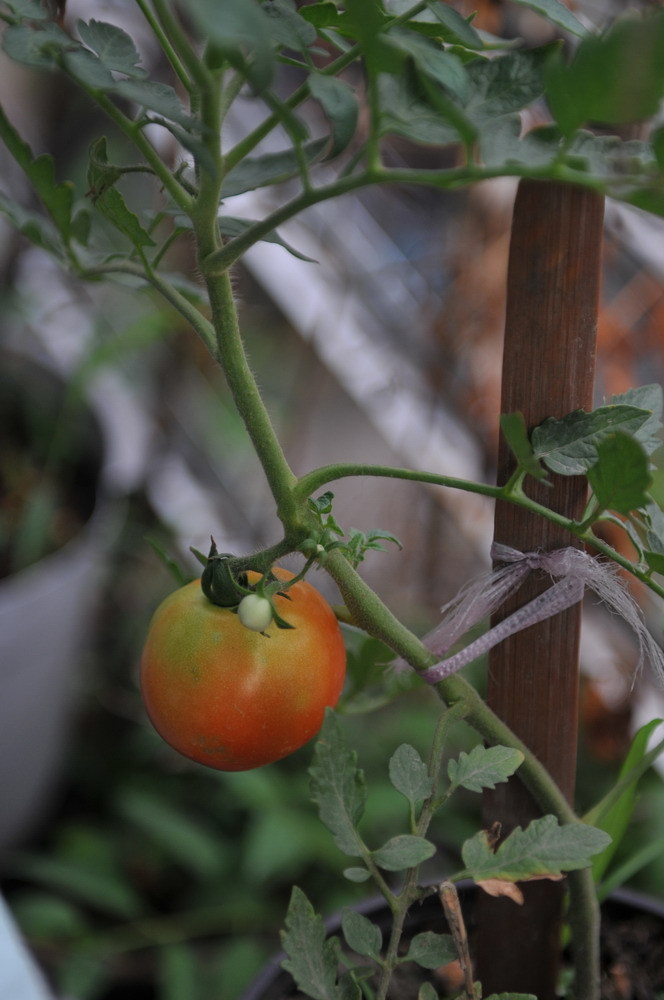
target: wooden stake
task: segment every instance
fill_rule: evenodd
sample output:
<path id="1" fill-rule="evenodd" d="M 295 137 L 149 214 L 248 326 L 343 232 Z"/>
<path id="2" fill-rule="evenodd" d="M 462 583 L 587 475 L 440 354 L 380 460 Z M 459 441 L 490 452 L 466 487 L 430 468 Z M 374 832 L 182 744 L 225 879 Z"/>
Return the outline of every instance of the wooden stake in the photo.
<path id="1" fill-rule="evenodd" d="M 560 417 L 577 408 L 592 409 L 603 220 L 603 199 L 592 192 L 557 183 L 521 181 L 514 208 L 509 262 L 501 411 L 507 413 L 521 410 L 530 429 L 549 416 Z M 574 792 L 578 715 L 578 659 L 581 610 L 579 606 L 515 635 L 492 651 L 489 664 L 488 701 L 493 708 L 535 753 L 571 801 Z M 485 993 L 509 991 L 534 993 L 541 1000 L 554 1000 L 557 974 L 562 885 L 538 881 L 524 886 L 525 903 L 521 908 L 509 900 L 482 899 L 478 939 L 479 974 Z M 495 539 L 523 551 L 555 549 L 573 544 L 573 539 L 556 526 L 505 503 L 496 505 Z M 485 797 L 485 826 L 499 820 L 504 836 L 518 825 L 523 826 L 541 813 L 519 781 L 513 780 Z M 529 480 L 527 489 L 530 496 L 573 518 L 580 518 L 586 503 L 586 486 L 582 478 L 552 476 L 553 488 Z M 499 611 L 502 619 L 540 593 L 548 582 L 531 576 L 517 594 Z M 499 456 L 499 482 L 506 481 L 514 467 L 509 450 L 501 441 Z"/>

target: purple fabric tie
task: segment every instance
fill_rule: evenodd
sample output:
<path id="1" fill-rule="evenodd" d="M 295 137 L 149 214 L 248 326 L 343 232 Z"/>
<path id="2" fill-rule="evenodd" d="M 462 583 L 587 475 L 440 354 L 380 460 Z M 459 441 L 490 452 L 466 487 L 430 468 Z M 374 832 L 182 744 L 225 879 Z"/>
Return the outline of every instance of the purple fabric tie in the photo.
<path id="1" fill-rule="evenodd" d="M 434 685 L 485 653 L 507 637 L 573 606 L 582 599 L 586 587 L 594 591 L 613 612 L 621 616 L 636 634 L 639 644 L 639 668 L 647 657 L 664 683 L 664 653 L 647 630 L 640 610 L 629 594 L 613 565 L 596 559 L 582 550 L 570 547 L 549 552 L 533 552 L 525 553 L 495 542 L 490 553 L 493 561 L 502 565 L 468 584 L 447 604 L 441 609 L 442 621 L 424 640 L 426 646 L 442 659 L 420 675 Z M 509 596 L 517 591 L 530 572 L 535 570 L 547 572 L 555 582 L 545 591 L 451 657 L 443 658 L 444 654 L 471 628 L 490 616 Z M 404 661 L 397 661 L 397 669 L 405 667 Z"/>

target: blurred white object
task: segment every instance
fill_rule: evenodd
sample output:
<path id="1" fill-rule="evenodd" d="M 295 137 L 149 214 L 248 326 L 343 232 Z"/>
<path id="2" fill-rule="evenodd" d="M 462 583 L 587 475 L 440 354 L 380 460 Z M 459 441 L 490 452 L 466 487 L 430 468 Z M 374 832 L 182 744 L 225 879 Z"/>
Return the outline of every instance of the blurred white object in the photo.
<path id="1" fill-rule="evenodd" d="M 54 996 L 49 990 L 45 981 L 30 955 L 3 899 L 0 897 L 0 996 L 5 1000 L 54 1000 Z"/>

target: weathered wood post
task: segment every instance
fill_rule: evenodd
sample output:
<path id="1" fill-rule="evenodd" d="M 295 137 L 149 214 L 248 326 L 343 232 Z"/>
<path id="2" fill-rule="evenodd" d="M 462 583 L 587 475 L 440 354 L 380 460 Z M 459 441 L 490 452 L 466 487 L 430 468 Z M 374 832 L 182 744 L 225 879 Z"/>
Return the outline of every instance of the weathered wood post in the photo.
<path id="1" fill-rule="evenodd" d="M 592 192 L 557 183 L 521 181 L 515 202 L 509 260 L 501 411 L 522 411 L 529 430 L 548 416 L 560 417 L 577 408 L 592 409 L 604 200 Z M 578 670 L 581 605 L 513 636 L 492 651 L 489 664 L 488 700 L 491 706 L 536 754 L 571 801 L 574 793 L 578 718 Z M 561 884 L 536 882 L 525 885 L 525 902 L 522 908 L 505 899 L 481 899 L 478 970 L 486 994 L 503 991 L 532 992 L 541 1000 L 554 1000 L 560 942 Z M 523 551 L 555 549 L 573 544 L 573 539 L 555 526 L 508 504 L 498 504 L 495 515 L 495 540 Z M 518 779 L 485 796 L 485 823 L 501 822 L 503 835 L 539 816 L 538 809 Z M 553 487 L 529 481 L 528 494 L 574 519 L 581 516 L 587 499 L 584 479 L 552 476 Z M 532 574 L 516 596 L 499 611 L 500 619 L 532 599 L 548 583 Z M 498 481 L 505 482 L 514 468 L 508 447 L 500 443 Z"/>

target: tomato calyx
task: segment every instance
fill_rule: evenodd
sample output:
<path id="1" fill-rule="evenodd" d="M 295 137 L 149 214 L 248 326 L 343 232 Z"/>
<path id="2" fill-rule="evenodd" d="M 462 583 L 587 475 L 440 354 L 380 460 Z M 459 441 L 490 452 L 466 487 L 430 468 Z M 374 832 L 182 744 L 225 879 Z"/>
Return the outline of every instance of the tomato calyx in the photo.
<path id="1" fill-rule="evenodd" d="M 193 547 L 191 550 L 204 567 L 201 579 L 201 587 L 206 598 L 213 604 L 238 613 L 243 625 L 263 634 L 273 621 L 282 630 L 294 627 L 280 615 L 275 606 L 274 597 L 278 595 L 290 599 L 286 591 L 293 581 L 279 580 L 270 569 L 254 585 L 250 584 L 246 571 L 236 572 L 233 565 L 238 559 L 230 553 L 219 553 L 215 541 L 211 537 L 211 546 L 207 557 Z"/>
<path id="2" fill-rule="evenodd" d="M 236 608 L 242 598 L 247 592 L 248 583 L 246 573 L 242 572 L 236 576 L 232 568 L 232 563 L 235 558 L 231 553 L 219 553 L 215 541 L 211 537 L 211 546 L 207 557 L 192 547 L 191 550 L 204 567 L 201 579 L 201 586 L 204 594 L 209 601 L 218 606 L 228 608 Z"/>

